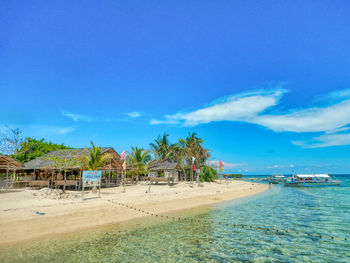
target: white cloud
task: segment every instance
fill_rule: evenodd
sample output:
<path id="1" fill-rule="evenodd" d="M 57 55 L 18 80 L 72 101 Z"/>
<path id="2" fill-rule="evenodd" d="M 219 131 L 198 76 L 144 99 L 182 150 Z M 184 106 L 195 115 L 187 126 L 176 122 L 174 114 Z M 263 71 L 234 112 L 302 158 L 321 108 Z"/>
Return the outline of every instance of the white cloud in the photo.
<path id="1" fill-rule="evenodd" d="M 350 133 L 344 133 L 342 134 L 326 134 L 316 137 L 315 137 L 308 141 L 293 141 L 292 143 L 296 145 L 300 146 L 304 148 L 320 148 L 334 146 L 346 145 L 350 145 Z"/>
<path id="2" fill-rule="evenodd" d="M 132 118 L 136 118 L 142 116 L 142 113 L 138 112 L 131 112 L 126 114 L 128 115 L 128 116 Z"/>
<path id="3" fill-rule="evenodd" d="M 215 102 L 208 106 L 189 112 L 181 112 L 171 115 L 165 115 L 165 120 L 158 120 L 152 119 L 150 123 L 154 125 L 161 124 L 181 124 L 184 126 L 194 126 L 207 123 L 221 121 L 238 121 L 256 124 L 277 132 L 283 132 L 310 133 L 323 132 L 324 134 L 309 141 L 294 141 L 293 143 L 302 147 L 311 148 L 332 146 L 349 144 L 347 134 L 341 133 L 350 129 L 348 126 L 350 123 L 350 89 L 335 91 L 323 97 L 325 102 L 327 98 L 328 106 L 319 107 L 312 107 L 297 109 L 292 109 L 285 113 L 274 113 L 272 108 L 280 103 L 280 98 L 286 93 L 285 89 L 278 88 L 269 90 L 262 90 L 230 96 Z M 268 108 L 270 113 L 265 113 Z"/>
<path id="4" fill-rule="evenodd" d="M 349 127 L 342 127 L 344 128 L 340 128 L 332 130 L 326 131 L 325 135 L 326 134 L 333 134 L 346 131 L 350 129 Z"/>
<path id="5" fill-rule="evenodd" d="M 83 121 L 90 122 L 94 119 L 91 117 L 86 115 L 80 114 L 71 113 L 64 110 L 61 110 L 61 113 L 65 116 L 72 119 L 74 122 Z"/>
<path id="6" fill-rule="evenodd" d="M 172 115 L 166 115 L 166 120 L 152 120 L 150 124 L 175 124 L 179 122 L 182 122 L 184 126 L 196 126 L 196 125 L 208 123 L 216 121 L 248 121 L 255 117 L 258 114 L 273 106 L 277 105 L 279 99 L 286 90 L 282 89 L 276 89 L 274 90 L 262 90 L 228 97 L 213 105 L 187 113 L 179 113 Z"/>
<path id="7" fill-rule="evenodd" d="M 75 128 L 73 127 L 65 127 L 55 126 L 37 125 L 33 125 L 24 127 L 23 128 L 24 133 L 29 135 L 30 136 L 44 136 L 44 137 L 48 135 L 65 135 L 74 131 L 75 131 Z"/>
<path id="8" fill-rule="evenodd" d="M 206 166 L 207 165 L 215 169 L 219 168 L 219 161 L 215 160 L 207 160 L 206 162 Z M 223 162 L 224 164 L 224 168 L 232 168 L 245 165 L 246 164 L 236 163 Z"/>
<path id="9" fill-rule="evenodd" d="M 151 119 L 150 124 L 152 125 L 167 124 L 179 124 L 179 121 L 170 119 L 165 120 L 161 120 Z"/>
<path id="10" fill-rule="evenodd" d="M 264 126 L 274 131 L 283 132 L 281 131 L 300 132 L 324 132 L 340 128 L 350 123 L 350 100 L 346 100 L 332 106 L 320 108 L 311 108 L 299 110 L 295 110 L 291 113 L 287 114 L 277 115 L 272 114 L 256 116 L 247 122 L 250 122 Z"/>
<path id="11" fill-rule="evenodd" d="M 75 130 L 74 128 L 70 127 L 66 127 L 62 128 L 58 128 L 56 129 L 56 133 L 59 135 L 64 135 L 69 133 Z"/>

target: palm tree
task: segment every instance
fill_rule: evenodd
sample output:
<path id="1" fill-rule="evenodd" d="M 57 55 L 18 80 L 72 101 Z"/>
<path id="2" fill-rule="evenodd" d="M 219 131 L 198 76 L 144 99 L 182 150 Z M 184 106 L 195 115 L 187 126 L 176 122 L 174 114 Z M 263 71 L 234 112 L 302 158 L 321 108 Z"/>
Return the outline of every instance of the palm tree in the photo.
<path id="1" fill-rule="evenodd" d="M 143 148 L 133 147 L 132 148 L 132 152 L 128 157 L 128 163 L 132 164 L 133 167 L 136 168 L 137 174 L 137 181 L 139 180 L 139 176 L 140 172 L 142 172 L 146 170 L 146 165 L 151 159 L 151 157 L 148 150 L 144 150 Z"/>
<path id="2" fill-rule="evenodd" d="M 186 181 L 186 177 L 185 168 L 184 170 L 185 165 L 184 161 L 186 157 L 186 149 L 179 143 L 178 143 L 173 147 L 174 157 L 173 155 L 174 161 L 178 163 L 183 173 L 184 178 Z"/>
<path id="3" fill-rule="evenodd" d="M 190 173 L 191 181 L 193 181 L 193 171 L 191 166 L 192 162 L 192 157 L 196 158 L 195 159 L 195 163 L 199 166 L 202 166 L 207 158 L 209 158 L 209 152 L 206 148 L 205 150 L 202 145 L 203 141 L 201 138 L 197 137 L 197 133 L 189 133 L 188 137 L 184 139 L 179 139 L 179 144 L 184 148 L 186 161 L 187 165 L 190 169 Z"/>
<path id="4" fill-rule="evenodd" d="M 85 169 L 92 170 L 97 170 L 104 167 L 105 163 L 114 157 L 109 153 L 103 153 L 101 147 L 97 146 L 92 142 L 91 143 L 92 147 L 90 150 L 88 147 L 89 155 L 89 156 L 84 155 L 80 157 L 83 164 L 83 168 Z"/>
<path id="5" fill-rule="evenodd" d="M 158 136 L 158 137 L 155 141 L 155 143 L 151 143 L 150 146 L 155 156 L 160 159 L 164 161 L 169 161 L 173 159 L 175 145 L 170 143 L 168 139 L 169 134 L 164 133 L 164 135 L 162 136 Z"/>

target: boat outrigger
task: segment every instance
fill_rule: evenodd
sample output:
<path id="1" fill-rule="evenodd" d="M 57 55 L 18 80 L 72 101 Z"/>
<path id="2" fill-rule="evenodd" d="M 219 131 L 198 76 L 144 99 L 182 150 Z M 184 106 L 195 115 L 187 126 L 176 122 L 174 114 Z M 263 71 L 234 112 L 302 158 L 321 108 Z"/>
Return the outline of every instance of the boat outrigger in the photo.
<path id="1" fill-rule="evenodd" d="M 341 181 L 332 179 L 328 174 L 296 174 L 292 176 L 290 180 L 285 181 L 284 184 L 286 186 L 304 187 L 325 186 L 337 186 L 341 185 Z"/>
<path id="2" fill-rule="evenodd" d="M 286 180 L 285 176 L 281 175 L 271 175 L 273 176 L 269 177 L 267 181 L 272 184 L 278 184 L 284 182 Z"/>

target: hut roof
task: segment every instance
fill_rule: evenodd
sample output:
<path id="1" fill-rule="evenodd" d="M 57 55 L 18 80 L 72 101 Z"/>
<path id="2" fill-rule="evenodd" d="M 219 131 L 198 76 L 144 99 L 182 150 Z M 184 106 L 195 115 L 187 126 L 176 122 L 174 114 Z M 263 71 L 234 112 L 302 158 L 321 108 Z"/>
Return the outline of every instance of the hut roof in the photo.
<path id="1" fill-rule="evenodd" d="M 6 155 L 1 155 L 0 158 L 0 168 L 12 168 L 10 169 L 19 168 L 23 168 L 23 164 L 11 157 Z"/>
<path id="2" fill-rule="evenodd" d="M 148 164 L 148 169 L 151 170 L 179 170 L 180 168 L 178 164 L 179 163 L 166 161 L 154 160 Z"/>
<path id="3" fill-rule="evenodd" d="M 68 149 L 58 150 L 52 151 L 40 157 L 30 161 L 24 164 L 25 169 L 59 169 L 56 164 L 58 160 L 64 162 L 66 159 L 66 165 L 65 169 L 76 169 L 81 168 L 82 165 L 78 162 L 73 161 L 82 156 L 89 156 L 88 148 L 81 148 L 79 149 Z M 113 157 L 109 163 L 107 163 L 103 169 L 116 169 L 121 170 L 121 163 L 119 154 L 111 147 L 107 147 L 102 149 L 101 147 L 102 153 L 109 153 L 113 155 Z"/>

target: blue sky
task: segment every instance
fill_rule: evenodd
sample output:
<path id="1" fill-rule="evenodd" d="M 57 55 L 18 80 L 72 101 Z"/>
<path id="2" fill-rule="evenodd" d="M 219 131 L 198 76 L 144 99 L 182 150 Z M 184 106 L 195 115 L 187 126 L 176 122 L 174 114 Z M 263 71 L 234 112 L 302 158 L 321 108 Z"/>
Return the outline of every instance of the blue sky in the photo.
<path id="1" fill-rule="evenodd" d="M 0 4 L 0 87 L 1 91 L 0 124 L 21 128 L 25 135 L 78 147 L 88 146 L 91 140 L 102 146 L 113 146 L 118 152 L 136 145 L 146 148 L 155 137 L 166 132 L 173 142 L 191 132 L 197 132 L 212 152 L 212 160 L 224 160 L 228 171 L 248 173 L 328 172 L 350 173 L 350 45 L 350 3 L 346 1 L 168 1 L 76 1 L 13 1 L 3 0 Z"/>

